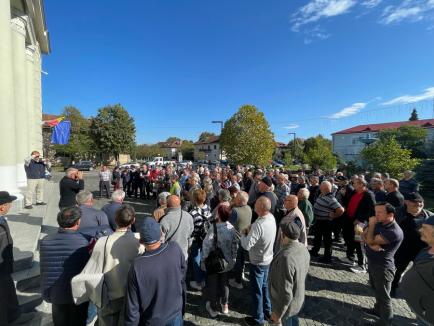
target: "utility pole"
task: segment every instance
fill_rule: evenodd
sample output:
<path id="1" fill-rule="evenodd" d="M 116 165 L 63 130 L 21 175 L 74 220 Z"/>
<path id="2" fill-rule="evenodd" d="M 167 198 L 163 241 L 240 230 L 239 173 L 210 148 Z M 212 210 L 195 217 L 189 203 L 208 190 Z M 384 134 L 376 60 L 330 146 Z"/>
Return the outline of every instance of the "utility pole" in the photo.
<path id="1" fill-rule="evenodd" d="M 295 159 L 296 151 L 296 133 L 294 132 L 290 132 L 287 134 L 292 135 L 293 135 L 294 139 L 293 140 L 293 157 L 294 155 L 293 159 Z"/>
<path id="2" fill-rule="evenodd" d="M 223 127 L 223 121 L 211 121 L 211 123 L 218 124 L 220 124 L 220 130 L 219 141 L 220 139 Z M 221 161 L 222 157 L 222 151 L 220 141 L 219 142 L 219 158 Z"/>

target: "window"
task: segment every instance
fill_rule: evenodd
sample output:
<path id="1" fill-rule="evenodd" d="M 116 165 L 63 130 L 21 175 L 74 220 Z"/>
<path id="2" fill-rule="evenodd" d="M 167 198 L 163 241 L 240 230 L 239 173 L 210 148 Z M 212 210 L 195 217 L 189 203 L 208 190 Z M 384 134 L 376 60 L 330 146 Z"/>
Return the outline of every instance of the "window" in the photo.
<path id="1" fill-rule="evenodd" d="M 208 150 L 210 150 L 210 145 L 208 145 Z"/>
<path id="2" fill-rule="evenodd" d="M 215 151 L 217 148 L 217 146 L 215 144 L 214 147 Z"/>

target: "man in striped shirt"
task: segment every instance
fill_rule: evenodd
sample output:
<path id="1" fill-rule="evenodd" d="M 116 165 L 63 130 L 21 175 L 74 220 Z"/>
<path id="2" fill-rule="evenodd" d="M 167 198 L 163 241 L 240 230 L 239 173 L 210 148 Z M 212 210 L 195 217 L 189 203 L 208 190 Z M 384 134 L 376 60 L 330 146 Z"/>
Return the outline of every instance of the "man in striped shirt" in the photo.
<path id="1" fill-rule="evenodd" d="M 317 257 L 321 246 L 322 240 L 324 241 L 324 255 L 321 262 L 327 263 L 331 263 L 332 251 L 332 235 L 333 225 L 332 220 L 344 214 L 344 209 L 334 196 L 332 192 L 332 187 L 331 183 L 327 181 L 323 181 L 320 186 L 320 194 L 314 205 L 315 226 L 314 233 L 314 245 L 310 252 L 312 257 Z"/>

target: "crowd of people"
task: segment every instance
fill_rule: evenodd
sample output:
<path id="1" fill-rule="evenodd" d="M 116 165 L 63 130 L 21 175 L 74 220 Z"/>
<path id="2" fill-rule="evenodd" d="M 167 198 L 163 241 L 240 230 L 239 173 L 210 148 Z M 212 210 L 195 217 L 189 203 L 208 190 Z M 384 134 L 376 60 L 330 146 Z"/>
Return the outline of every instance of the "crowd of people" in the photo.
<path id="1" fill-rule="evenodd" d="M 378 325 L 391 325 L 393 319 L 392 298 L 399 288 L 422 326 L 434 323 L 434 215 L 424 208 L 424 201 L 411 171 L 406 171 L 401 181 L 379 173 L 367 173 L 349 176 L 341 172 L 327 173 L 315 169 L 311 174 L 272 169 L 220 166 L 210 168 L 202 166 L 179 168 L 171 166 L 149 168 L 145 164 L 142 168 L 115 169 L 111 172 L 105 165 L 100 172 L 101 197 L 104 191 L 112 200 L 100 210 L 94 209 L 93 193 L 86 189 L 82 173 L 71 167 L 60 182 L 59 231 L 44 238 L 40 246 L 43 299 L 52 304 L 54 325 L 83 325 L 97 317 L 99 325 L 182 325 L 186 304 L 187 284 L 193 291 L 201 291 L 205 308 L 211 319 L 230 312 L 230 288 L 243 289 L 248 281 L 251 301 L 249 316 L 243 319 L 246 325 L 280 324 L 285 325 L 298 325 L 298 316 L 305 303 L 305 283 L 311 259 L 330 267 L 334 264 L 343 264 L 354 273 L 368 273 L 376 304 L 364 312 L 375 318 Z M 152 215 L 139 222 L 133 207 L 124 202 L 127 197 L 155 199 L 157 206 Z M 333 259 L 333 244 L 345 246 L 345 257 Z M 314 237 L 312 243 L 308 243 L 309 234 Z"/>

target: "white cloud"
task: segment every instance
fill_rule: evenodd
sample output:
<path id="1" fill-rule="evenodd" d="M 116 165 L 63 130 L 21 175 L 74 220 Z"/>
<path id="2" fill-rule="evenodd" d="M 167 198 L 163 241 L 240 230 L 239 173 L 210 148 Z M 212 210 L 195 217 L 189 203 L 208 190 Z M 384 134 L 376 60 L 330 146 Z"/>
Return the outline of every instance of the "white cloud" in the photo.
<path id="1" fill-rule="evenodd" d="M 367 103 L 359 102 L 357 103 L 355 103 L 350 106 L 345 108 L 340 111 L 335 113 L 328 117 L 328 118 L 333 119 L 338 119 L 350 116 L 356 114 L 361 110 L 366 107 Z"/>
<path id="2" fill-rule="evenodd" d="M 401 96 L 385 102 L 381 103 L 381 105 L 385 106 L 396 105 L 400 105 L 414 103 L 429 99 L 434 98 L 434 87 L 431 87 L 426 89 L 423 93 L 415 95 L 407 95 Z"/>
<path id="3" fill-rule="evenodd" d="M 300 27 L 307 24 L 316 22 L 323 18 L 333 17 L 347 13 L 357 2 L 354 0 L 311 0 L 309 3 L 302 7 L 295 13 L 292 16 L 292 20 L 293 24 L 292 29 L 294 31 L 300 31 Z"/>
<path id="4" fill-rule="evenodd" d="M 377 7 L 380 3 L 381 5 L 382 0 L 366 0 L 362 2 L 361 5 L 367 8 L 371 9 Z"/>
<path id="5" fill-rule="evenodd" d="M 404 0 L 400 5 L 394 6 L 387 6 L 383 11 L 380 21 L 380 23 L 387 25 L 393 23 L 398 23 L 402 21 L 418 21 L 423 19 L 427 17 L 428 12 L 434 9 L 434 0 Z"/>
<path id="6" fill-rule="evenodd" d="M 299 125 L 295 124 L 291 124 L 282 128 L 287 129 L 294 129 L 299 128 Z"/>

